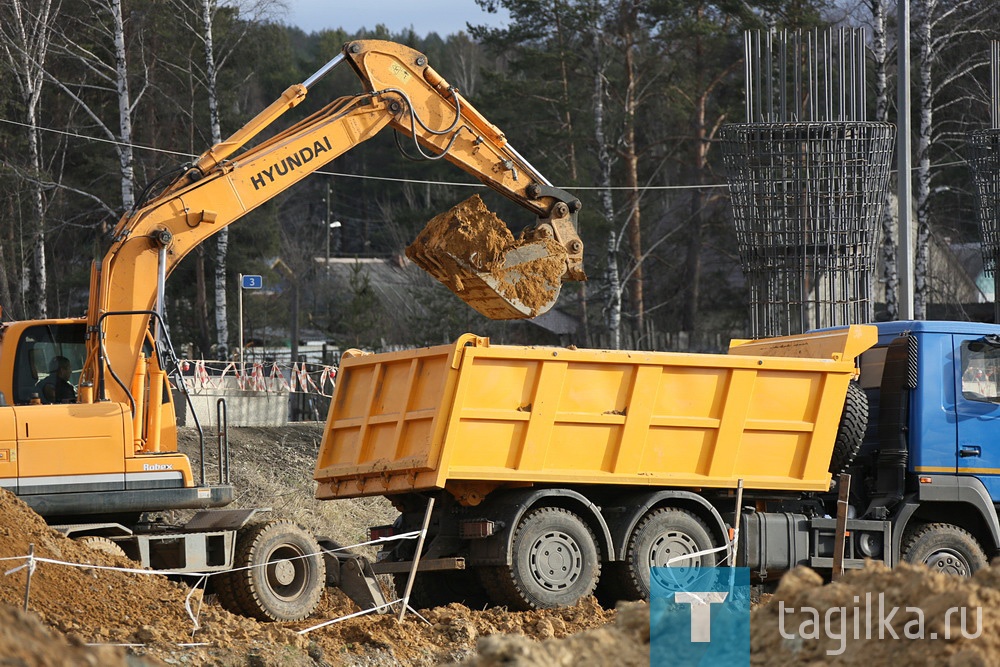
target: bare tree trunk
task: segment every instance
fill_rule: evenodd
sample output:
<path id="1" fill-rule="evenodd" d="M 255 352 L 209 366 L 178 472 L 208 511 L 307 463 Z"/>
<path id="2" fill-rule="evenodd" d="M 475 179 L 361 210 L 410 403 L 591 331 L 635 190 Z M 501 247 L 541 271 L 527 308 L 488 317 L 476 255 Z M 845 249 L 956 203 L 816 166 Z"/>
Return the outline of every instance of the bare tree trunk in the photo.
<path id="1" fill-rule="evenodd" d="M 872 45 L 875 79 L 875 122 L 888 122 L 888 92 L 887 79 L 888 53 L 886 29 L 886 9 L 882 0 L 869 0 L 873 26 Z M 887 313 L 890 320 L 896 320 L 899 314 L 898 301 L 897 235 L 892 203 L 892 196 L 887 190 L 884 201 L 881 224 L 882 230 L 882 247 L 884 294 Z"/>
<path id="2" fill-rule="evenodd" d="M 604 63 L 601 45 L 601 28 L 599 18 L 595 17 L 595 23 L 592 36 L 593 54 L 595 58 L 593 92 L 594 127 L 599 173 L 599 187 L 598 196 L 600 203 L 600 209 L 610 227 L 607 245 L 606 271 L 607 289 L 605 300 L 605 312 L 606 326 L 612 349 L 621 349 L 621 288 L 617 257 L 619 242 L 619 237 L 616 231 L 611 181 L 612 162 L 611 154 L 604 130 Z"/>
<path id="3" fill-rule="evenodd" d="M 630 281 L 636 330 L 641 338 L 645 330 L 643 282 L 643 250 L 640 221 L 641 217 L 638 169 L 638 153 L 636 148 L 635 127 L 638 104 L 637 78 L 634 54 L 635 47 L 634 32 L 637 8 L 631 0 L 622 3 L 626 88 L 624 130 L 622 155 L 625 161 L 625 184 L 628 189 L 628 217 L 627 230 L 634 266 Z"/>
<path id="4" fill-rule="evenodd" d="M 575 143 L 573 139 L 573 127 L 569 78 L 564 46 L 563 27 L 561 19 L 562 13 L 557 6 L 556 13 L 556 30 L 559 52 L 560 68 L 564 122 L 564 127 L 567 138 L 567 149 L 569 164 L 569 178 L 574 182 L 577 178 L 577 168 L 575 152 Z"/>
<path id="5" fill-rule="evenodd" d="M 220 358 L 226 358 L 229 338 L 226 277 L 229 236 L 229 228 L 223 228 L 216 237 L 215 288 L 214 294 L 215 304 L 216 341 Z M 213 26 L 217 0 L 202 0 L 202 24 L 206 66 L 207 89 L 213 145 L 221 142 L 222 138 L 218 107 L 217 68 L 215 60 Z"/>
<path id="6" fill-rule="evenodd" d="M 76 42 L 80 31 L 63 30 L 58 34 L 59 42 L 53 45 L 65 56 L 78 59 L 90 76 L 82 85 L 91 91 L 99 90 L 115 97 L 118 111 L 116 122 L 107 122 L 102 116 L 102 106 L 89 104 L 78 92 L 80 86 L 52 78 L 51 82 L 70 98 L 115 147 L 119 159 L 121 183 L 121 208 L 98 202 L 109 210 L 130 210 L 134 204 L 134 166 L 132 128 L 132 115 L 149 86 L 148 70 L 141 72 L 134 79 L 142 83 L 138 93 L 131 92 L 129 82 L 129 63 L 125 43 L 125 26 L 121 0 L 89 0 L 93 24 L 82 26 L 92 29 L 93 34 L 84 34 L 84 41 Z"/>
<path id="7" fill-rule="evenodd" d="M 205 78 L 200 82 L 205 86 L 210 118 L 210 127 L 213 145 L 222 140 L 218 87 L 218 74 L 252 25 L 257 21 L 266 19 L 272 10 L 278 3 L 271 0 L 228 1 L 227 6 L 238 9 L 245 27 L 228 37 L 224 48 L 215 43 L 215 20 L 218 8 L 218 0 L 201 0 L 197 3 L 191 3 L 184 0 L 171 0 L 177 15 L 194 37 L 203 44 L 205 63 Z M 217 354 L 221 359 L 228 355 L 229 332 L 227 298 L 227 261 L 229 241 L 229 229 L 225 228 L 217 232 L 215 246 L 214 288 L 215 322 Z"/>
<path id="8" fill-rule="evenodd" d="M 112 16 L 116 79 L 118 97 L 120 142 L 118 146 L 121 174 L 122 210 L 129 211 L 134 206 L 134 163 L 132 147 L 132 103 L 129 92 L 127 60 L 125 46 L 124 25 L 121 0 L 110 0 L 109 9 Z"/>
<path id="9" fill-rule="evenodd" d="M 690 205 L 691 211 L 686 261 L 686 281 L 682 328 L 693 333 L 697 327 L 700 293 L 700 280 L 702 269 L 701 257 L 705 199 L 704 192 L 701 187 L 704 183 L 704 173 L 707 166 L 708 146 L 708 131 L 706 123 L 708 92 L 703 84 L 703 52 L 701 39 L 695 36 L 695 52 L 694 65 L 696 69 L 695 81 L 698 88 L 698 96 L 695 101 L 692 117 L 693 145 L 693 159 L 695 187 L 692 191 Z"/>
<path id="10" fill-rule="evenodd" d="M 200 359 L 208 358 L 211 338 L 209 328 L 209 316 L 206 295 L 205 251 L 203 246 L 198 246 L 195 250 L 195 272 L 196 276 L 195 307 L 196 318 L 198 319 L 199 345 Z"/>
<path id="11" fill-rule="evenodd" d="M 59 11 L 59 3 L 53 7 L 51 0 L 29 3 L 22 0 L 10 0 L 10 4 L 0 17 L 0 47 L 10 64 L 24 106 L 28 137 L 28 167 L 31 186 L 32 229 L 28 243 L 32 250 L 32 263 L 30 271 L 24 272 L 28 282 L 22 281 L 22 301 L 26 311 L 25 315 L 43 318 L 48 316 L 47 289 L 45 200 L 41 176 L 42 168 L 41 150 L 38 127 L 38 110 L 45 73 L 44 69 L 49 50 L 53 23 Z"/>

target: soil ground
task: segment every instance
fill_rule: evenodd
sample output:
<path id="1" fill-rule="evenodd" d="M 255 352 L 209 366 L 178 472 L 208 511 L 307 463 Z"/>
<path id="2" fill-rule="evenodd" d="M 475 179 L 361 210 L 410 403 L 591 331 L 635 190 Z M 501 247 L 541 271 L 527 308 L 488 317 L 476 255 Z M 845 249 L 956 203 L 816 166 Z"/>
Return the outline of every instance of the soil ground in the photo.
<path id="1" fill-rule="evenodd" d="M 301 634 L 304 629 L 357 610 L 339 591 L 327 590 L 315 614 L 302 622 L 265 624 L 231 614 L 195 591 L 189 602 L 197 625 L 186 609 L 191 584 L 155 575 L 104 570 L 94 566 L 135 567 L 131 561 L 97 551 L 57 534 L 15 496 L 0 489 L 0 559 L 0 633 L 0 665 L 135 665 L 365 666 L 462 664 L 492 667 L 502 665 L 647 665 L 649 660 L 649 612 L 645 603 L 622 604 L 616 611 L 602 608 L 592 597 L 569 609 L 514 613 L 503 609 L 474 610 L 455 604 L 408 615 L 401 623 L 392 615 L 358 617 Z M 801 567 L 784 576 L 774 594 L 757 603 L 751 617 L 751 661 L 753 665 L 942 665 L 970 667 L 1000 664 L 1000 563 L 982 570 L 970 579 L 958 579 L 904 564 L 891 571 L 877 565 L 849 573 L 836 583 L 826 583 L 814 571 Z M 362 540 L 367 526 L 391 521 L 395 514 L 385 501 L 374 499 L 317 502 L 312 497 L 311 471 L 322 433 L 320 425 L 298 425 L 280 429 L 231 429 L 232 469 L 240 506 L 272 507 L 271 514 L 293 520 L 348 545 Z M 27 570 L 17 569 L 31 544 L 37 557 L 92 566 L 74 567 L 39 561 L 32 577 L 27 612 L 23 611 Z M 197 452 L 197 436 L 187 429 L 182 434 L 182 448 Z M 812 615 L 833 622 L 832 633 L 818 632 Z M 878 607 L 880 594 L 884 610 L 899 609 L 886 623 Z M 920 630 L 924 639 L 907 639 Z M 209 463 L 209 479 L 218 469 Z"/>
<path id="2" fill-rule="evenodd" d="M 603 646 L 648 624 L 631 622 L 622 631 L 614 623 L 616 615 L 589 598 L 573 608 L 536 612 L 509 612 L 503 609 L 471 610 L 460 605 L 424 610 L 399 622 L 393 615 L 357 617 L 303 634 L 298 631 L 358 610 L 340 591 L 328 589 L 313 616 L 299 623 L 261 623 L 229 613 L 196 591 L 189 605 L 197 612 L 197 628 L 185 608 L 191 582 L 175 582 L 156 574 L 139 574 L 39 562 L 32 576 L 27 614 L 23 610 L 27 570 L 23 569 L 0 578 L 0 665 L 38 665 L 79 664 L 108 665 L 179 664 L 190 665 L 279 665 L 292 667 L 319 665 L 432 665 L 452 663 L 474 657 L 478 664 L 524 664 L 552 664 L 549 660 L 533 663 L 522 660 L 542 640 L 555 640 L 596 628 L 594 635 L 579 635 L 588 646 Z M 312 467 L 323 431 L 319 425 L 297 425 L 279 429 L 230 429 L 231 468 L 240 506 L 270 507 L 273 517 L 292 518 L 311 530 L 350 545 L 361 541 L 367 526 L 391 522 L 396 512 L 382 499 L 319 501 L 313 499 Z M 61 536 L 11 493 L 0 491 L 0 559 L 27 555 L 32 544 L 35 556 L 72 563 L 125 568 L 136 567 L 130 560 L 100 552 Z M 197 436 L 192 429 L 181 430 L 182 449 L 197 454 Z M 621 664 L 648 664 L 648 654 L 639 643 L 634 661 Z M 213 457 L 206 456 L 208 480 L 218 474 Z M 4 572 L 23 564 L 21 560 L 7 560 L 0 563 Z M 477 642 L 483 647 L 475 657 Z"/>

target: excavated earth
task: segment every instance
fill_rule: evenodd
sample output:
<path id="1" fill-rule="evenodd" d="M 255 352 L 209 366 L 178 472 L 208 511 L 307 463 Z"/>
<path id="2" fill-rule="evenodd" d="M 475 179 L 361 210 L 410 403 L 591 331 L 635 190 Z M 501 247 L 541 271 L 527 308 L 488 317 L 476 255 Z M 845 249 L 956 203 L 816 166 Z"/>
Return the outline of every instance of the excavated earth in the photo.
<path id="1" fill-rule="evenodd" d="M 408 615 L 401 623 L 393 615 L 357 617 L 299 635 L 299 631 L 358 610 L 338 591 L 328 590 L 312 617 L 297 623 L 262 623 L 229 613 L 196 591 L 188 602 L 192 582 L 174 582 L 162 576 L 37 562 L 31 581 L 26 614 L 23 610 L 27 572 L 23 568 L 0 578 L 0 665 L 283 665 L 357 665 L 370 666 L 451 664 L 470 658 L 479 664 L 553 664 L 547 657 L 536 663 L 524 661 L 535 650 L 567 656 L 594 650 L 609 655 L 627 633 L 630 646 L 648 622 L 615 625 L 616 614 L 588 599 L 573 608 L 535 612 L 509 612 L 503 609 L 472 610 L 457 604 Z M 319 502 L 313 499 L 312 467 L 323 431 L 319 425 L 297 425 L 279 429 L 231 429 L 232 469 L 240 506 L 271 507 L 271 516 L 290 517 L 314 531 L 348 544 L 362 541 L 365 527 L 390 521 L 395 514 L 384 500 L 370 499 Z M 40 517 L 9 492 L 0 490 L 0 559 L 0 573 L 19 567 L 32 544 L 35 557 L 95 566 L 134 568 L 135 563 L 70 540 L 49 528 Z M 181 429 L 182 448 L 195 455 L 199 449 L 193 430 Z M 549 644 L 570 636 L 585 644 L 580 653 Z M 648 652 L 639 643 L 634 660 L 623 664 L 648 664 Z M 197 626 L 186 609 L 186 602 L 197 619 Z M 218 470 L 208 465 L 209 479 Z M 595 654 L 591 662 L 598 665 L 602 659 Z"/>
<path id="2" fill-rule="evenodd" d="M 495 292 L 502 300 L 523 305 L 529 311 L 520 316 L 531 317 L 548 310 L 558 295 L 566 265 L 567 252 L 561 245 L 549 238 L 530 240 L 523 238 L 515 239 L 505 223 L 486 207 L 479 195 L 475 195 L 430 220 L 406 250 L 408 257 L 479 310 L 485 305 L 490 312 L 495 312 L 485 301 L 489 300 L 489 290 L 479 274 L 488 275 L 495 285 Z M 505 265 L 512 252 L 527 251 L 529 245 L 542 250 L 540 257 L 519 262 L 512 266 Z"/>
<path id="3" fill-rule="evenodd" d="M 228 613 L 197 590 L 189 597 L 192 582 L 172 581 L 158 575 L 104 570 L 98 566 L 133 568 L 136 564 L 61 537 L 16 497 L 0 489 L 0 559 L 0 646 L 0 665 L 278 665 L 287 666 L 336 665 L 367 666 L 456 664 L 485 666 L 585 664 L 627 666 L 649 664 L 649 613 L 645 603 L 628 603 L 607 611 L 590 598 L 571 608 L 515 613 L 502 609 L 474 610 L 455 604 L 408 615 L 401 623 L 393 616 L 361 616 L 300 634 L 304 630 L 357 609 L 338 591 L 327 591 L 313 616 L 298 623 L 265 624 Z M 1000 564 L 982 570 L 970 579 L 959 579 L 903 564 L 892 572 L 878 565 L 850 573 L 832 585 L 808 568 L 797 568 L 783 578 L 773 596 L 756 606 L 751 617 L 751 661 L 753 665 L 946 665 L 960 667 L 1000 665 Z M 345 544 L 362 540 L 364 527 L 391 520 L 393 509 L 378 499 L 320 502 L 312 499 L 311 472 L 322 431 L 319 425 L 298 425 L 280 429 L 231 429 L 234 479 L 242 506 L 270 506 L 273 516 L 290 517 L 316 532 L 325 532 Z M 846 632 L 817 637 L 801 607 L 808 606 Z M 27 570 L 18 569 L 32 544 L 36 557 L 74 563 L 82 568 L 37 561 L 24 612 Z M 877 602 L 870 604 L 872 621 L 866 621 L 866 593 L 876 600 L 881 592 L 884 608 L 901 608 L 880 632 Z M 949 609 L 968 609 L 964 627 L 953 614 L 950 634 L 943 625 Z M 916 618 L 923 618 L 924 640 L 904 639 Z M 197 453 L 196 436 L 185 429 L 181 447 Z M 855 622 L 860 627 L 859 639 L 852 639 Z M 892 639 L 889 626 L 900 639 Z"/>

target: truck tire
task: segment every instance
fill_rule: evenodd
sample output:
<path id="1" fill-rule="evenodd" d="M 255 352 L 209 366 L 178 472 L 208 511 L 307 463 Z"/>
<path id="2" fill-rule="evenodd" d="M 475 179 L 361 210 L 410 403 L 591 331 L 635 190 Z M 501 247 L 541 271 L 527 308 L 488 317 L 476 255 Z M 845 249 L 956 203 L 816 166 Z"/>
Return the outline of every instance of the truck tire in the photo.
<path id="1" fill-rule="evenodd" d="M 325 587 L 326 571 L 320 548 L 314 537 L 298 525 L 287 521 L 274 521 L 247 526 L 238 535 L 233 569 L 219 576 L 215 588 L 220 604 L 230 611 L 264 621 L 292 621 L 304 619 L 314 611 Z"/>
<path id="2" fill-rule="evenodd" d="M 600 553 L 593 533 L 580 517 L 564 508 L 544 507 L 528 511 L 519 522 L 512 537 L 510 565 L 483 567 L 479 569 L 481 582 L 495 604 L 506 606 L 512 610 L 527 610 L 572 605 L 593 592 L 599 579 L 601 566 Z"/>
<path id="3" fill-rule="evenodd" d="M 409 605 L 417 609 L 427 609 L 457 602 L 471 609 L 481 609 L 488 605 L 489 598 L 474 570 L 455 570 L 439 572 L 417 572 L 410 594 Z M 402 599 L 410 573 L 393 574 L 393 579 L 397 597 Z"/>
<path id="4" fill-rule="evenodd" d="M 127 554 L 120 545 L 107 537 L 90 535 L 78 538 L 77 539 L 78 542 L 94 550 L 102 552 L 106 554 L 128 558 Z"/>
<path id="5" fill-rule="evenodd" d="M 599 596 L 603 604 L 610 605 L 620 600 L 650 599 L 650 567 L 666 567 L 669 560 L 677 556 L 688 555 L 711 549 L 714 545 L 709 527 L 697 516 L 686 510 L 675 508 L 661 508 L 652 511 L 639 521 L 627 543 L 623 561 L 608 564 L 606 573 L 601 583 Z M 663 581 L 665 587 L 674 588 L 698 575 L 697 568 L 714 566 L 720 554 L 705 554 L 687 561 L 687 565 L 675 565 L 677 582 Z"/>
<path id="6" fill-rule="evenodd" d="M 941 523 L 929 523 L 905 533 L 901 547 L 901 557 L 903 561 L 916 564 L 924 564 L 933 571 L 968 577 L 987 565 L 987 558 L 980 544 L 970 532 L 951 524 Z"/>
<path id="7" fill-rule="evenodd" d="M 862 445 L 868 422 L 869 410 L 867 395 L 857 382 L 849 382 L 843 411 L 837 433 L 830 464 L 829 470 L 833 475 L 837 475 L 845 471 L 853 462 Z"/>

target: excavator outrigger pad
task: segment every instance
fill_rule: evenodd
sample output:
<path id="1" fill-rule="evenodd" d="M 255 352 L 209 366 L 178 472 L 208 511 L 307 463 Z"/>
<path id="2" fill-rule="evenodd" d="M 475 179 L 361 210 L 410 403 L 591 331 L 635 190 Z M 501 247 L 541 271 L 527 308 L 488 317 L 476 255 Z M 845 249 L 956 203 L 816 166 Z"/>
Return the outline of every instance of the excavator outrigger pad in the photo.
<path id="1" fill-rule="evenodd" d="M 506 225 L 486 207 L 478 194 L 431 219 L 406 251 L 406 256 L 442 283 L 473 308 L 490 319 L 503 320 L 532 318 L 548 311 L 556 302 L 567 267 L 567 250 L 552 238 L 543 234 L 523 234 L 516 240 Z"/>

